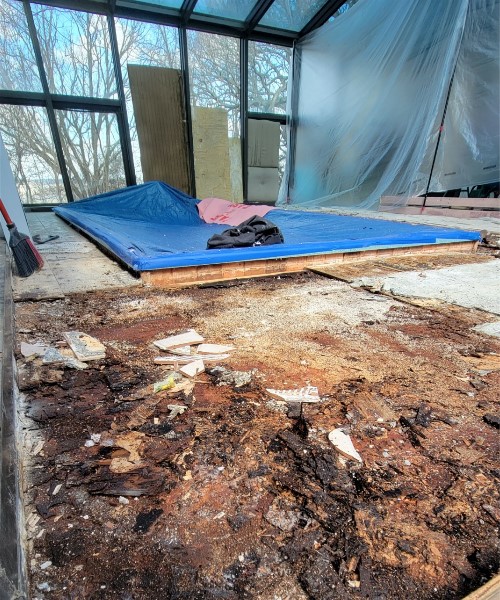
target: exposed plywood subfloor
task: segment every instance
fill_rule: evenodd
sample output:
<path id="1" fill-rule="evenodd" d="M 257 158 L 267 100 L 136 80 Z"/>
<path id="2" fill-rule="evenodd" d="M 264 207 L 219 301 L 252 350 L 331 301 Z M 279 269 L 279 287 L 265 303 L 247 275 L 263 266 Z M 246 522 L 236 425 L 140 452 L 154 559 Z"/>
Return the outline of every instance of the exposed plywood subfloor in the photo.
<path id="1" fill-rule="evenodd" d="M 27 213 L 31 236 L 40 235 L 42 240 L 46 239 L 51 235 L 58 235 L 58 239 L 37 246 L 45 262 L 43 269 L 27 278 L 13 277 L 13 292 L 15 301 L 65 298 L 66 294 L 117 288 L 124 288 L 141 285 L 141 282 L 98 249 L 96 245 L 80 234 L 53 213 L 47 212 Z"/>

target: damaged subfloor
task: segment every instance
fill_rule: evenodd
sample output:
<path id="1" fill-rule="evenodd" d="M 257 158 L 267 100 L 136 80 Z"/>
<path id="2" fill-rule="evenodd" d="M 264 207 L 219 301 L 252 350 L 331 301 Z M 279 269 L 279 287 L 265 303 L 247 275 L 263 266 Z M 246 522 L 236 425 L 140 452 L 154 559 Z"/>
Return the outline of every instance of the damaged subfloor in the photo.
<path id="1" fill-rule="evenodd" d="M 460 599 L 493 577 L 499 570 L 499 438 L 500 340 L 474 332 L 473 327 L 496 319 L 489 313 L 439 303 L 420 307 L 314 274 L 301 274 L 172 292 L 138 287 L 71 295 L 50 301 L 24 302 L 16 304 L 17 356 L 24 449 L 24 490 L 31 598 L 98 599 L 189 599 L 330 600 L 346 598 L 395 599 Z M 197 376 L 192 390 L 152 392 L 154 383 L 165 379 L 169 367 L 153 364 L 160 352 L 151 342 L 193 328 L 209 342 L 236 346 L 230 358 L 205 364 L 207 371 Z M 21 341 L 64 347 L 63 331 L 80 330 L 102 341 L 107 355 L 81 370 L 70 364 L 43 364 L 42 358 L 24 358 L 19 351 Z M 319 388 L 320 403 L 286 404 L 271 398 L 265 389 L 299 389 L 309 384 Z M 328 433 L 339 426 L 349 434 L 363 462 L 342 459 L 328 440 Z M 185 412 L 172 410 L 169 405 L 186 405 Z"/>

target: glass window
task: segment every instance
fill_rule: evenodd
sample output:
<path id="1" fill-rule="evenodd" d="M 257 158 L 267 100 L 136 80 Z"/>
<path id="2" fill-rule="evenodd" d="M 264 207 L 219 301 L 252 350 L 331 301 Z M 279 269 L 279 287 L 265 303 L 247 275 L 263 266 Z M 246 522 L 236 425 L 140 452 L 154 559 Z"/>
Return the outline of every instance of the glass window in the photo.
<path id="1" fill-rule="evenodd" d="M 240 93 L 239 40 L 230 37 L 192 31 L 188 31 L 188 52 L 190 79 L 190 91 L 192 107 L 193 139 L 197 196 L 201 198 L 213 196 L 237 202 L 242 202 L 242 183 L 240 121 Z"/>
<path id="2" fill-rule="evenodd" d="M 9 158 L 10 163 L 22 201 L 27 204 L 58 203 L 67 201 L 63 185 L 55 148 L 51 134 L 46 109 L 39 107 L 32 107 L 0 105 L 0 130 Z"/>
<path id="3" fill-rule="evenodd" d="M 104 98 L 117 98 L 117 91 L 112 60 L 112 54 L 106 17 L 102 15 L 54 8 L 45 6 L 33 5 L 33 13 L 50 90 L 51 93 Z"/>
<path id="4" fill-rule="evenodd" d="M 42 91 L 41 84 L 26 20 L 22 4 L 14 0 L 1 0 L 0 5 L 0 89 L 22 91 Z"/>
<path id="5" fill-rule="evenodd" d="M 294 31 L 298 32 L 304 27 L 325 3 L 325 0 L 275 0 L 259 23 L 261 25 Z"/>
<path id="6" fill-rule="evenodd" d="M 127 106 L 127 110 L 137 183 L 143 183 L 143 177 L 137 131 L 130 90 L 127 68 L 129 64 L 155 66 L 180 69 L 180 55 L 178 30 L 171 27 L 125 19 L 117 18 L 115 22 L 123 80 Z"/>
<path id="7" fill-rule="evenodd" d="M 123 161 L 116 115 L 112 114 L 72 110 L 63 111 L 57 109 L 56 114 L 66 163 L 73 193 L 75 199 L 80 199 L 120 188 L 126 185 Z"/>
<path id="8" fill-rule="evenodd" d="M 292 49 L 264 43 L 250 41 L 248 46 L 249 58 L 248 79 L 249 111 L 280 114 L 286 114 L 286 103 L 289 68 Z"/>
<path id="9" fill-rule="evenodd" d="M 255 4 L 255 0 L 198 0 L 193 13 L 215 16 L 234 20 L 242 22 L 245 21 Z"/>

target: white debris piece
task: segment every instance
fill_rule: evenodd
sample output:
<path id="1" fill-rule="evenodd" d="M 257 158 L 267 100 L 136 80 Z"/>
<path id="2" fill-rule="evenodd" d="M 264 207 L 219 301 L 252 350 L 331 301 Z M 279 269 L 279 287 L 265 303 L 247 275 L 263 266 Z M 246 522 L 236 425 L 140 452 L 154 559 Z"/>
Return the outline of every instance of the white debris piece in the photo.
<path id="1" fill-rule="evenodd" d="M 181 405 L 170 404 L 166 407 L 171 411 L 167 418 L 170 420 L 174 419 L 177 415 L 182 414 L 187 410 L 187 406 Z"/>
<path id="2" fill-rule="evenodd" d="M 23 357 L 28 358 L 32 356 L 43 356 L 47 349 L 46 345 L 38 344 L 30 344 L 25 342 L 21 342 L 20 349 L 21 353 Z"/>
<path id="3" fill-rule="evenodd" d="M 204 364 L 202 360 L 198 360 L 190 363 L 186 365 L 179 369 L 180 373 L 187 377 L 192 378 L 196 377 L 200 373 L 204 372 L 205 368 Z"/>
<path id="4" fill-rule="evenodd" d="M 184 346 L 174 347 L 165 349 L 167 352 L 183 356 L 187 356 L 191 355 L 192 348 L 189 344 Z"/>
<path id="5" fill-rule="evenodd" d="M 273 398 L 283 401 L 290 402 L 299 402 L 314 403 L 320 401 L 318 390 L 318 388 L 313 386 L 308 386 L 297 390 L 283 390 L 265 389 Z"/>
<path id="6" fill-rule="evenodd" d="M 198 346 L 197 351 L 200 354 L 225 354 L 235 349 L 234 345 L 225 345 L 205 343 Z"/>
<path id="7" fill-rule="evenodd" d="M 328 436 L 329 441 L 331 442 L 340 454 L 348 458 L 354 459 L 361 463 L 363 462 L 361 457 L 354 447 L 350 436 L 345 433 L 342 429 L 338 428 L 330 432 Z"/>
<path id="8" fill-rule="evenodd" d="M 52 495 L 56 496 L 61 489 L 62 487 L 62 484 L 57 484 L 54 488 L 53 492 L 52 490 Z"/>
<path id="9" fill-rule="evenodd" d="M 191 329 L 183 333 L 169 337 L 153 342 L 155 346 L 162 350 L 167 350 L 178 347 L 183 347 L 187 345 L 199 344 L 204 342 L 204 338 L 195 331 L 195 330 Z"/>
<path id="10" fill-rule="evenodd" d="M 44 583 L 37 584 L 37 589 L 41 591 L 45 591 L 50 592 L 51 590 L 50 586 L 48 582 L 42 582 Z"/>
<path id="11" fill-rule="evenodd" d="M 50 561 L 45 561 L 40 565 L 40 569 L 44 570 L 48 568 L 52 565 L 52 562 Z"/>

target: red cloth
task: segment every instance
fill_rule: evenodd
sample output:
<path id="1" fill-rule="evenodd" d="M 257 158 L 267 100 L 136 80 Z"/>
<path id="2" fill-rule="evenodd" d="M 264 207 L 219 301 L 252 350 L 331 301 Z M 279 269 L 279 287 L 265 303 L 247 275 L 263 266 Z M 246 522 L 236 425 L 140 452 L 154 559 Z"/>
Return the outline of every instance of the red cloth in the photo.
<path id="1" fill-rule="evenodd" d="M 206 198 L 199 202 L 197 206 L 200 217 L 207 223 L 214 223 L 235 226 L 255 215 L 263 217 L 275 207 L 264 205 L 251 205 L 239 204 L 216 198 Z"/>

